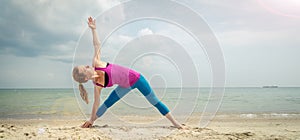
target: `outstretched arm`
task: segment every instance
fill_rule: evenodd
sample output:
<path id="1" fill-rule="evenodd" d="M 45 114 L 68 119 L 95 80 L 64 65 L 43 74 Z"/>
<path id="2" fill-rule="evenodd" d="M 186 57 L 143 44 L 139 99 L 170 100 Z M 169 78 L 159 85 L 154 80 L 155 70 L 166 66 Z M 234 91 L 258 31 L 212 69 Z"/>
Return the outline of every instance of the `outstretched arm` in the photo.
<path id="1" fill-rule="evenodd" d="M 93 40 L 94 51 L 93 64 L 94 68 L 96 66 L 100 66 L 101 64 L 100 56 L 101 54 L 101 44 L 99 39 L 98 34 L 96 30 L 96 24 L 95 19 L 94 19 L 91 17 L 89 17 L 88 20 L 88 25 L 90 28 L 92 32 Z"/>
<path id="2" fill-rule="evenodd" d="M 100 103 L 100 96 L 101 90 L 102 88 L 98 86 L 94 86 L 94 102 L 91 115 L 90 120 L 85 122 L 82 126 L 83 128 L 87 128 L 91 127 L 95 120 L 98 118 L 96 114 Z"/>
<path id="3" fill-rule="evenodd" d="M 103 87 L 95 86 L 94 87 L 94 102 L 91 115 L 90 121 L 93 122 L 98 118 L 96 114 L 99 107 L 100 101 L 100 95 L 102 88 Z"/>

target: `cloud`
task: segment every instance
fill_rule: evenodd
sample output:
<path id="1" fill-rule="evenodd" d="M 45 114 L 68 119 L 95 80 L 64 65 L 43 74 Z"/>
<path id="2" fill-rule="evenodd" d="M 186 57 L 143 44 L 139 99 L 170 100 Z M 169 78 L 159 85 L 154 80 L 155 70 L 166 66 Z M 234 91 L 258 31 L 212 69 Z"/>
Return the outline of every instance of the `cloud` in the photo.
<path id="1" fill-rule="evenodd" d="M 3 66 L 0 70 L 0 76 L 2 80 L 0 82 L 0 88 L 51 88 L 55 87 L 60 88 L 68 88 L 72 87 L 71 65 L 67 63 L 63 63 L 44 58 L 38 57 L 23 57 L 11 55 L 0 55 L 1 60 L 0 65 Z"/>
<path id="2" fill-rule="evenodd" d="M 0 5 L 0 31 L 1 29 L 0 42 L 1 46 L 0 48 L 1 54 L 12 54 L 18 56 L 33 57 L 44 56 L 50 59 L 59 61 L 70 62 L 69 56 L 73 54 L 76 42 L 83 30 L 87 27 L 86 23 L 86 19 L 89 15 L 93 16 L 97 15 L 106 9 L 118 3 L 118 1 L 101 0 L 96 2 L 91 0 L 85 1 L 77 1 L 75 2 L 70 0 L 64 1 L 55 0 L 47 1 L 42 0 L 33 2 L 14 0 L 3 0 Z"/>
<path id="3" fill-rule="evenodd" d="M 230 0 L 226 2 L 208 1 L 191 1 L 190 6 L 199 5 L 198 12 L 205 18 L 207 22 L 213 30 L 215 34 L 218 38 L 220 42 L 222 47 L 227 48 L 238 46 L 246 49 L 254 46 L 265 47 L 283 46 L 288 47 L 296 47 L 300 42 L 294 37 L 299 35 L 300 26 L 298 26 L 300 22 L 299 18 L 293 18 L 272 13 L 269 11 L 258 2 L 258 0 L 250 1 L 238 1 Z M 286 7 L 290 4 L 281 3 Z M 274 1 L 269 1 L 268 1 L 270 3 Z M 278 4 L 276 1 L 273 2 Z"/>
<path id="4" fill-rule="evenodd" d="M 289 27 L 296 27 L 300 24 L 299 18 L 293 18 L 286 16 L 282 16 L 271 12 L 260 4 L 257 0 L 238 1 L 234 0 L 230 0 L 226 2 L 210 1 L 191 1 L 190 4 L 191 7 L 196 9 L 199 14 L 203 16 L 206 20 L 214 29 L 222 32 L 227 31 L 238 30 L 267 31 L 265 30 L 271 31 L 284 30 L 291 29 Z M 289 4 L 282 3 L 282 5 L 287 5 Z M 193 7 L 193 5 L 197 5 L 197 7 Z M 274 3 L 278 3 L 275 0 Z"/>
<path id="5" fill-rule="evenodd" d="M 153 34 L 153 31 L 148 28 L 145 28 L 143 29 L 138 32 L 138 36 L 141 36 Z"/>
<path id="6" fill-rule="evenodd" d="M 69 73 L 71 68 L 75 47 L 79 43 L 76 52 L 75 64 L 90 64 L 93 53 L 91 32 L 87 30 L 86 19 L 90 15 L 95 17 L 112 7 L 122 2 L 118 0 L 99 0 L 75 1 L 67 0 L 61 1 L 55 0 L 22 1 L 16 0 L 0 0 L 0 53 L 2 69 L 0 77 L 3 79 L 0 85 L 4 87 L 8 86 L 41 87 L 45 86 L 50 87 L 69 87 L 70 77 Z M 266 84 L 270 81 L 277 81 L 282 84 L 299 85 L 298 72 L 300 68 L 297 64 L 299 57 L 299 45 L 298 32 L 300 28 L 300 20 L 272 13 L 263 7 L 255 0 L 238 1 L 234 0 L 229 0 L 225 2 L 213 1 L 188 1 L 180 0 L 201 15 L 210 26 L 219 40 L 225 56 L 228 70 L 228 83 L 234 86 L 241 86 Z M 121 64 L 134 60 L 133 56 L 145 52 L 151 51 L 151 47 L 155 46 L 157 51 L 172 55 L 176 54 L 178 58 L 183 51 L 187 51 L 198 66 L 201 82 L 211 78 L 210 67 L 206 54 L 186 32 L 172 24 L 161 21 L 142 20 L 126 24 L 111 35 L 102 46 L 102 60 L 111 62 L 116 55 Z M 130 16 L 134 11 L 121 11 L 131 7 L 121 7 L 113 12 L 111 16 L 103 17 L 108 24 L 104 26 L 98 26 L 99 37 L 110 28 L 116 26 L 111 24 Z M 168 72 L 168 68 L 173 68 L 164 65 L 164 58 L 154 56 L 150 59 L 146 57 L 140 61 L 136 68 L 145 72 L 145 64 L 157 63 L 156 72 Z M 131 43 L 132 46 L 123 46 L 132 41 L 140 41 L 149 35 L 163 35 L 176 41 L 186 49 L 181 51 L 170 48 L 172 43 L 160 38 L 151 39 L 137 44 Z M 173 10 L 172 15 L 179 19 L 185 16 L 181 10 Z M 164 11 L 156 10 L 148 13 L 164 14 Z M 140 4 L 140 8 L 147 6 L 150 2 Z M 187 62 L 179 60 L 180 64 Z M 263 79 L 264 75 L 271 77 Z M 41 68 L 48 71 L 40 71 Z M 42 77 L 36 75 L 46 75 Z M 81 34 L 82 38 L 78 41 Z"/>
<path id="7" fill-rule="evenodd" d="M 270 31 L 240 30 L 231 30 L 233 31 L 229 31 L 218 33 L 219 40 L 222 46 L 226 48 L 228 47 L 230 48 L 234 47 L 248 48 L 252 48 L 255 46 L 271 48 L 274 47 L 286 47 L 284 48 L 297 47 L 299 43 L 300 45 L 300 41 L 293 38 L 299 34 L 297 31 L 284 31 L 286 30 L 280 31 Z"/>

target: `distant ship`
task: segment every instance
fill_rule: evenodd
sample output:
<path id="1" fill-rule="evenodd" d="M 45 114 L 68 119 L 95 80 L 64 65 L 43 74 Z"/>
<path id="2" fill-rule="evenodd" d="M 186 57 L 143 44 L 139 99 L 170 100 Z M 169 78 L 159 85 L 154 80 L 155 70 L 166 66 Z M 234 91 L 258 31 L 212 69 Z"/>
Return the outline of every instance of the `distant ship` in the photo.
<path id="1" fill-rule="evenodd" d="M 278 86 L 272 85 L 270 86 L 264 86 L 261 88 L 278 88 Z"/>

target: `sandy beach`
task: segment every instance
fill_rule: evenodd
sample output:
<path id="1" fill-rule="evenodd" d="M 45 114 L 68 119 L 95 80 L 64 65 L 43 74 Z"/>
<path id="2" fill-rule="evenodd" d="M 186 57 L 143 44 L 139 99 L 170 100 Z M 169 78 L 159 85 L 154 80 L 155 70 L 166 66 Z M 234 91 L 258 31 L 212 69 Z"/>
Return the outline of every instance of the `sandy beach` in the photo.
<path id="1" fill-rule="evenodd" d="M 106 140 L 107 139 L 146 139 L 177 140 L 219 139 L 274 139 L 272 140 L 300 139 L 300 118 L 296 117 L 288 117 L 290 118 L 282 117 L 269 118 L 259 117 L 252 118 L 242 117 L 225 117 L 217 115 L 206 128 L 200 128 L 196 125 L 199 124 L 191 119 L 185 125 L 189 128 L 186 130 L 178 130 L 170 125 L 166 119 L 161 121 L 165 123 L 141 124 L 133 124 L 123 123 L 116 121 L 112 122 L 107 120 L 99 120 L 92 128 L 84 129 L 79 127 L 85 120 L 72 120 L 34 119 L 30 120 L 14 119 L 8 119 L 0 120 L 1 127 L 0 128 L 0 139 L 58 139 L 62 140 L 67 139 L 91 139 L 95 140 L 102 139 Z M 146 122 L 154 118 L 152 117 L 145 117 L 141 119 Z M 127 119 L 137 119 L 133 116 L 126 116 Z"/>

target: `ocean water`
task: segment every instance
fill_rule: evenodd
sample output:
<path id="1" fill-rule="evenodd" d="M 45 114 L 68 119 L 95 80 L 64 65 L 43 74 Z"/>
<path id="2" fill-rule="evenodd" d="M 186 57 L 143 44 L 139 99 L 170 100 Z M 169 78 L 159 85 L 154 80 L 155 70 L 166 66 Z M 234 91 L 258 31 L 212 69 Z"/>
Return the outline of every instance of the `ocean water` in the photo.
<path id="1" fill-rule="evenodd" d="M 92 89 L 88 89 L 90 102 L 87 106 L 83 101 L 82 101 L 77 90 L 69 89 L 0 89 L 0 118 L 14 118 L 18 119 L 39 118 L 83 118 L 83 113 L 88 115 L 91 110 L 93 99 Z M 258 115 L 263 115 L 267 117 L 281 116 L 286 117 L 300 114 L 300 88 L 298 87 L 261 88 L 242 88 L 226 88 L 224 94 L 218 113 L 219 114 L 238 114 L 242 117 L 254 117 Z M 158 88 L 154 90 L 159 98 L 168 106 L 170 110 L 177 114 L 187 115 L 194 112 L 199 113 L 205 111 L 206 106 L 210 92 L 210 88 L 176 88 L 160 89 Z M 158 114 L 158 111 L 148 103 L 143 95 L 136 90 L 133 90 L 112 107 L 108 110 L 117 115 Z M 113 88 L 102 90 L 101 97 L 101 103 L 105 100 Z"/>
<path id="2" fill-rule="evenodd" d="M 64 116 L 70 115 L 74 115 L 78 114 L 79 109 L 76 105 L 76 100 L 72 89 L 0 89 L 0 118 L 21 118 L 19 119 L 28 118 L 48 118 Z"/>

